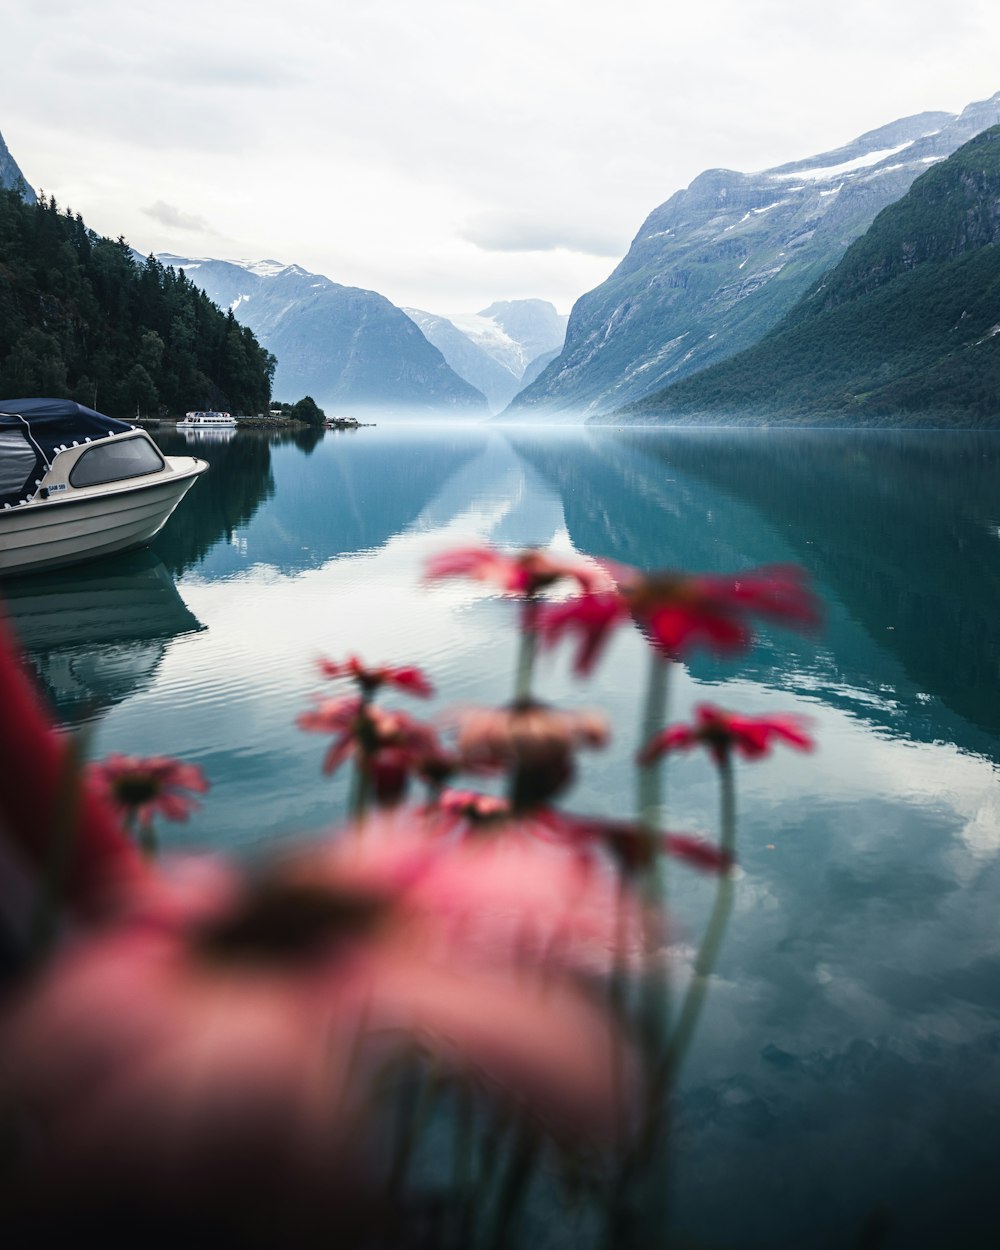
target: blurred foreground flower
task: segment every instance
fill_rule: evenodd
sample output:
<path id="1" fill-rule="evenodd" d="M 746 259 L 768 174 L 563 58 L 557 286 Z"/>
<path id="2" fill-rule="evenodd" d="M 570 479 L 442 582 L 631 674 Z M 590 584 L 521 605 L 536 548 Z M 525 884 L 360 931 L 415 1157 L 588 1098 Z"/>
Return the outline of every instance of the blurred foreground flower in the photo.
<path id="1" fill-rule="evenodd" d="M 580 747 L 603 747 L 608 740 L 608 725 L 602 714 L 591 711 L 567 711 L 554 708 L 528 697 L 498 709 L 467 709 L 456 714 L 458 754 L 473 767 L 500 768 L 508 771 L 510 778 L 510 802 L 516 812 L 548 800 L 567 786 L 574 776 L 574 751 Z"/>
<path id="2" fill-rule="evenodd" d="M 437 832 L 473 835 L 502 827 L 511 819 L 512 809 L 509 801 L 494 795 L 467 790 L 444 789 L 435 800 L 423 809 L 432 829 Z"/>
<path id="3" fill-rule="evenodd" d="M 36 878 L 33 887 L 59 864 L 61 870 L 50 905 L 58 910 L 65 901 L 79 914 L 95 918 L 114 910 L 121 890 L 146 877 L 141 858 L 122 831 L 112 808 L 80 784 L 80 766 L 69 736 L 59 732 L 23 669 L 17 644 L 6 621 L 0 616 L 0 839 L 12 854 L 16 868 Z M 12 897 L 0 897 L 0 916 L 16 931 L 22 928 L 23 916 L 10 915 Z"/>
<path id="4" fill-rule="evenodd" d="M 614 627 L 631 617 L 651 643 L 668 658 L 677 659 L 700 647 L 722 656 L 746 651 L 753 641 L 753 618 L 797 629 L 813 630 L 820 622 L 819 603 L 808 585 L 805 571 L 795 566 L 770 566 L 731 575 L 689 575 L 666 570 L 646 574 L 627 566 L 607 566 L 617 582 L 617 589 L 600 591 L 542 609 L 535 622 L 541 636 L 551 645 L 567 634 L 577 637 L 579 645 L 574 667 L 583 673 L 591 671 Z"/>
<path id="5" fill-rule="evenodd" d="M 419 1050 L 481 1086 L 558 1138 L 609 1142 L 621 1120 L 621 1085 L 612 1081 L 612 1053 L 620 1058 L 624 1044 L 607 1012 L 583 980 L 609 968 L 615 940 L 605 885 L 539 847 L 433 843 L 412 833 L 410 819 L 367 824 L 364 837 L 309 851 L 250 882 L 223 868 L 138 894 L 130 921 L 68 950 L 10 1007 L 0 1029 L 0 1106 L 24 1132 L 14 1215 L 57 1219 L 114 1217 L 134 1210 L 140 1221 L 189 1215 L 242 1222 L 298 1245 L 308 1238 L 296 1219 L 345 1244 L 341 1223 L 322 1226 L 326 1217 L 376 1218 L 361 1201 L 374 1192 L 378 1142 L 393 1114 L 379 1099 L 380 1080 L 393 1065 Z"/>

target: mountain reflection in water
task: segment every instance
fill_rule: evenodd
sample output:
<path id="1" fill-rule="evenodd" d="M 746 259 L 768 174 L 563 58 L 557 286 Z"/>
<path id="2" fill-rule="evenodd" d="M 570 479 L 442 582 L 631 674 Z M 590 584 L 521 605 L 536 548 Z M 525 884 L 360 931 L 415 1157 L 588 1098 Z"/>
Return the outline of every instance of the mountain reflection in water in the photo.
<path id="1" fill-rule="evenodd" d="M 628 432 L 587 441 L 585 470 L 556 447 L 514 437 L 514 446 L 561 491 L 570 536 L 577 548 L 641 566 L 725 571 L 783 559 L 804 565 L 822 586 L 832 612 L 823 640 L 829 683 L 868 690 L 876 704 L 885 704 L 885 659 L 899 664 L 909 689 L 894 689 L 885 727 L 922 739 L 958 736 L 966 746 L 988 749 L 1000 730 L 1000 435 L 894 432 L 768 431 L 701 431 Z M 768 672 L 757 655 L 749 663 L 763 678 L 794 682 L 794 675 Z M 787 639 L 780 658 L 794 670 L 802 649 Z"/>

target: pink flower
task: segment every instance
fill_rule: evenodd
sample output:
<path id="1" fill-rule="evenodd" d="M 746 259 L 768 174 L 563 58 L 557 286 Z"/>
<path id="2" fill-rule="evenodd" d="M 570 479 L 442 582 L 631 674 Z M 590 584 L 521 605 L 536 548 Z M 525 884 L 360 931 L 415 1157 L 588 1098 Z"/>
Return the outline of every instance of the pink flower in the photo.
<path id="1" fill-rule="evenodd" d="M 537 549 L 526 549 L 513 557 L 485 546 L 452 549 L 432 558 L 427 562 L 425 575 L 428 580 L 438 580 L 446 577 L 461 576 L 492 583 L 504 591 L 532 598 L 561 579 L 574 580 L 583 591 L 592 591 L 608 580 L 601 569 L 576 561 L 558 560 Z"/>
<path id="2" fill-rule="evenodd" d="M 52 840 L 59 827 L 58 803 L 70 755 L 68 737 L 60 734 L 31 683 L 12 632 L 0 614 L 0 837 L 9 847 L 20 867 L 35 875 L 49 870 L 54 862 Z M 138 853 L 123 833 L 115 810 L 87 787 L 79 797 L 72 837 L 73 850 L 64 887 L 66 901 L 79 913 L 95 919 L 117 906 L 118 892 L 145 878 L 147 870 Z M 37 890 L 37 881 L 27 886 Z"/>
<path id="3" fill-rule="evenodd" d="M 733 575 L 691 575 L 667 571 L 645 574 L 625 566 L 607 566 L 617 579 L 617 590 L 587 595 L 567 603 L 543 607 L 536 619 L 536 629 L 551 644 L 566 634 L 578 635 L 580 644 L 575 663 L 578 672 L 590 672 L 614 627 L 630 616 L 653 645 L 673 660 L 701 647 L 721 656 L 746 651 L 753 641 L 753 617 L 799 629 L 815 629 L 820 619 L 818 603 L 807 583 L 805 572 L 793 566 L 772 566 Z"/>
<path id="4" fill-rule="evenodd" d="M 639 762 L 647 765 L 665 753 L 676 750 L 685 750 L 704 744 L 718 764 L 724 764 L 734 749 L 746 759 L 758 759 L 768 754 L 774 742 L 781 741 L 801 751 L 813 750 L 814 743 L 806 728 L 808 722 L 805 718 L 792 714 L 752 717 L 729 713 L 712 705 L 704 704 L 696 707 L 696 719 L 693 725 L 678 724 L 667 728 L 651 740 L 640 753 Z"/>
<path id="5" fill-rule="evenodd" d="M 372 693 L 384 685 L 389 685 L 418 697 L 430 697 L 434 689 L 421 670 L 413 666 L 388 666 L 366 667 L 354 656 L 341 663 L 334 662 L 324 658 L 319 661 L 320 672 L 324 677 L 332 679 L 347 677 L 354 680 L 366 694 Z"/>
<path id="6" fill-rule="evenodd" d="M 527 699 L 499 709 L 470 709 L 458 714 L 457 751 L 470 767 L 505 768 L 511 774 L 511 802 L 517 811 L 549 799 L 568 785 L 574 775 L 573 752 L 580 747 L 602 747 L 608 739 L 607 723 L 601 714 L 590 711 L 564 711 Z"/>
<path id="7" fill-rule="evenodd" d="M 165 756 L 137 757 L 114 753 L 103 760 L 88 765 L 86 773 L 89 786 L 114 808 L 127 824 L 134 822 L 139 826 L 148 826 L 157 814 L 170 821 L 184 821 L 200 806 L 190 794 L 205 794 L 209 788 L 209 783 L 198 766 Z"/>
<path id="8" fill-rule="evenodd" d="M 505 821 L 501 837 L 471 838 L 452 843 L 427 836 L 427 808 L 383 813 L 366 825 L 363 839 L 342 839 L 328 845 L 326 852 L 340 867 L 359 874 L 358 880 L 404 884 L 421 906 L 434 915 L 453 942 L 464 947 L 466 958 L 495 960 L 501 950 L 519 961 L 552 963 L 596 976 L 611 972 L 618 938 L 613 913 L 618 888 L 612 877 L 581 857 L 565 855 L 565 848 L 541 837 L 535 813 Z M 495 808 L 500 821 L 502 801 L 476 796 Z M 636 901 L 628 894 L 626 906 L 635 914 Z M 467 813 L 471 805 L 464 796 L 459 802 Z"/>
<path id="9" fill-rule="evenodd" d="M 496 826 L 510 820 L 512 811 L 509 801 L 497 796 L 469 790 L 448 789 L 443 791 L 437 800 L 425 809 L 427 815 L 444 831 L 450 832 L 457 828 L 463 828 L 468 831 L 475 831 Z"/>
<path id="10" fill-rule="evenodd" d="M 138 901 L 131 921 L 66 951 L 9 1008 L 0 1027 L 0 1102 L 30 1125 L 33 1148 L 17 1178 L 20 1193 L 43 1214 L 58 1194 L 60 1209 L 209 1217 L 241 1219 L 269 1245 L 270 1220 L 326 1219 L 364 1198 L 372 1142 L 386 1129 L 378 1096 L 387 1062 L 429 1050 L 440 1064 L 527 1108 L 534 1122 L 569 1142 L 583 1135 L 605 1141 L 621 1121 L 621 1088 L 613 1078 L 612 1054 L 629 1052 L 599 1000 L 579 985 L 577 970 L 610 968 L 615 935 L 607 885 L 541 848 L 434 844 L 402 823 L 383 826 L 372 820 L 364 835 L 310 852 L 247 882 L 231 871 L 195 875 L 195 886 L 162 884 Z"/>
<path id="11" fill-rule="evenodd" d="M 414 772 L 428 787 L 433 792 L 437 791 L 457 773 L 467 769 L 467 764 L 456 751 L 450 750 L 438 743 L 421 753 L 415 763 Z"/>
<path id="12" fill-rule="evenodd" d="M 359 696 L 349 696 L 344 698 L 319 701 L 314 708 L 299 715 L 296 720 L 299 727 L 309 732 L 332 733 L 335 739 L 324 760 L 323 771 L 328 774 L 334 772 L 351 754 L 370 755 L 391 748 L 400 748 L 415 758 L 423 751 L 431 752 L 437 748 L 437 738 L 432 728 L 402 712 L 365 704 Z"/>

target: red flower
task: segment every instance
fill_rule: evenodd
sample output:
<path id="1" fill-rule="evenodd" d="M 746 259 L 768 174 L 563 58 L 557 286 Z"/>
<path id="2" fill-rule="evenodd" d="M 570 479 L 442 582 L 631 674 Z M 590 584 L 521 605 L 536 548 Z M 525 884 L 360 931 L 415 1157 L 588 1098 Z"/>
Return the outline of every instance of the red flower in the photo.
<path id="1" fill-rule="evenodd" d="M 720 766 L 726 761 L 734 749 L 746 759 L 756 759 L 767 755 L 775 741 L 782 741 L 799 750 L 806 751 L 813 749 L 814 743 L 806 730 L 807 719 L 793 714 L 765 716 L 753 718 L 726 712 L 712 705 L 704 704 L 696 708 L 695 724 L 670 726 L 651 740 L 640 753 L 639 762 L 646 765 L 672 750 L 686 750 L 698 745 L 705 745 Z"/>
<path id="2" fill-rule="evenodd" d="M 354 752 L 359 728 L 359 715 L 363 706 L 362 699 L 357 696 L 346 696 L 341 698 L 318 701 L 315 707 L 299 715 L 295 720 L 298 727 L 308 732 L 335 734 L 334 740 L 323 761 L 323 774 L 332 774 Z"/>
<path id="3" fill-rule="evenodd" d="M 807 585 L 805 572 L 793 566 L 772 566 L 733 575 L 689 575 L 667 571 L 647 574 L 622 566 L 608 566 L 618 580 L 617 590 L 587 595 L 567 603 L 545 607 L 535 620 L 539 633 L 551 644 L 567 633 L 579 635 L 580 647 L 574 664 L 578 672 L 590 672 L 614 627 L 630 615 L 653 645 L 670 658 L 677 659 L 700 647 L 722 656 L 747 651 L 753 640 L 752 617 L 802 629 L 815 628 L 820 618 L 817 600 Z"/>
<path id="4" fill-rule="evenodd" d="M 209 783 L 198 766 L 163 756 L 141 758 L 114 753 L 104 760 L 88 765 L 86 772 L 88 785 L 114 808 L 127 824 L 135 822 L 140 826 L 147 826 L 157 814 L 170 821 L 186 821 L 191 812 L 200 806 L 190 795 L 207 793 Z"/>
<path id="5" fill-rule="evenodd" d="M 661 833 L 632 822 L 575 816 L 550 809 L 540 809 L 532 814 L 539 826 L 560 840 L 579 848 L 597 845 L 603 847 L 625 871 L 630 872 L 648 868 L 659 853 L 680 859 L 699 870 L 720 874 L 727 871 L 734 863 L 731 855 L 710 841 L 695 835 L 675 833 Z"/>
<path id="6" fill-rule="evenodd" d="M 342 838 L 247 882 L 231 871 L 200 877 L 188 907 L 184 885 L 167 898 L 162 884 L 127 924 L 69 950 L 9 1009 L 0 1029 L 0 1101 L 30 1122 L 32 1149 L 18 1176 L 19 1192 L 44 1215 L 52 1194 L 84 1211 L 209 1218 L 242 1219 L 263 1245 L 282 1241 L 282 1230 L 257 1221 L 330 1217 L 364 1194 L 366 1146 L 384 1130 L 378 1098 L 387 1062 L 419 1050 L 433 1052 L 439 1063 L 527 1107 L 533 1120 L 566 1140 L 610 1135 L 621 1116 L 612 1055 L 629 1053 L 599 999 L 578 983 L 577 968 L 611 968 L 616 937 L 607 885 L 540 847 L 431 843 L 401 826 L 370 821 L 364 839 Z"/>
<path id="7" fill-rule="evenodd" d="M 67 738 L 59 733 L 21 666 L 17 645 L 4 619 L 0 618 L 0 833 L 23 864 L 36 873 L 47 871 L 54 861 L 53 836 L 59 827 L 58 802 L 70 757 Z M 113 810 L 97 796 L 85 789 L 79 798 L 76 825 L 71 834 L 72 853 L 65 885 L 67 900 L 85 914 L 102 915 L 117 901 L 119 888 L 126 888 L 144 879 L 147 871 L 139 854 L 122 832 Z"/>
<path id="8" fill-rule="evenodd" d="M 319 661 L 319 667 L 323 676 L 332 679 L 346 677 L 355 680 L 365 694 L 371 694 L 384 685 L 390 685 L 418 697 L 430 697 L 434 689 L 421 670 L 413 666 L 393 666 L 365 667 L 358 658 L 353 656 L 341 664 L 324 658 Z"/>
<path id="9" fill-rule="evenodd" d="M 435 732 L 431 727 L 403 713 L 368 704 L 359 695 L 321 701 L 312 709 L 297 717 L 298 727 L 310 732 L 333 733 L 334 739 L 324 758 L 323 773 L 329 775 L 336 771 L 345 760 L 353 756 L 357 765 L 372 781 L 375 799 L 380 803 L 393 804 L 404 796 L 409 776 L 420 770 L 426 761 L 438 760 L 443 754 Z"/>
<path id="10" fill-rule="evenodd" d="M 556 560 L 539 549 L 527 549 L 512 557 L 485 546 L 452 549 L 428 560 L 425 575 L 428 580 L 438 580 L 446 577 L 461 576 L 492 583 L 506 592 L 532 597 L 563 578 L 574 579 L 583 591 L 592 591 L 609 581 L 601 569 L 576 561 Z"/>
<path id="11" fill-rule="evenodd" d="M 579 638 L 579 647 L 574 664 L 577 673 L 589 673 L 596 663 L 615 627 L 629 616 L 628 606 L 622 596 L 615 591 L 588 594 L 559 603 L 544 606 L 535 617 L 535 626 L 543 641 L 551 645 L 567 634 L 576 634 Z"/>

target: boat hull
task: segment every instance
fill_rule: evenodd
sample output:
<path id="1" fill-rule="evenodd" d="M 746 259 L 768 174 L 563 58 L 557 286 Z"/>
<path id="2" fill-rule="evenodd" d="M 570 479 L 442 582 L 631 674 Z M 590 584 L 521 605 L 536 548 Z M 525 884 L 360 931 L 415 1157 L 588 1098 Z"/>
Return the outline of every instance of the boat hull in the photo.
<path id="1" fill-rule="evenodd" d="M 99 490 L 78 491 L 0 511 L 0 577 L 73 564 L 144 545 L 161 530 L 180 501 L 207 466 L 204 461 L 185 458 L 182 463 L 168 457 L 169 471 L 154 477 Z"/>

